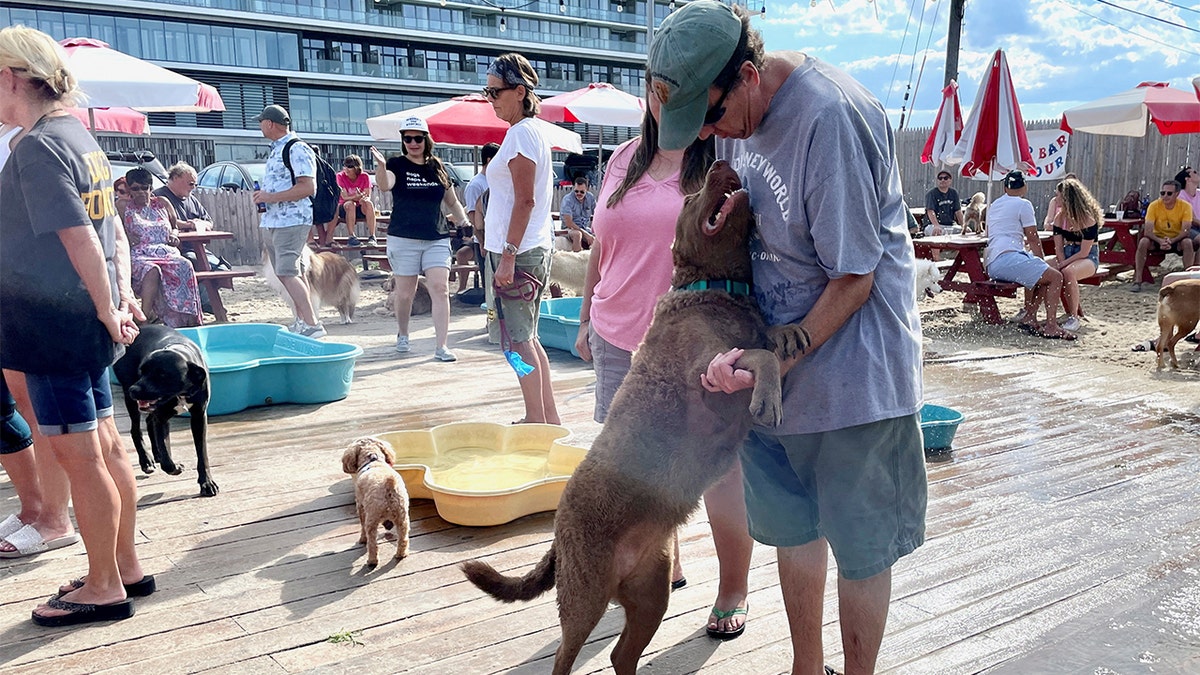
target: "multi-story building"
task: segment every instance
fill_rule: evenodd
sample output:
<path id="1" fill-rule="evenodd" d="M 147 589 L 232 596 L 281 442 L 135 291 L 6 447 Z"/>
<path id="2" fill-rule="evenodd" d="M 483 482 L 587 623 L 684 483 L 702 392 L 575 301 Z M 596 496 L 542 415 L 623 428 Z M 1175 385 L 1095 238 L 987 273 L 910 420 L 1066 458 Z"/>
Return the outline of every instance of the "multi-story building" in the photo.
<path id="1" fill-rule="evenodd" d="M 531 60 L 542 78 L 538 94 L 547 96 L 603 81 L 640 96 L 648 41 L 647 0 L 125 0 L 5 0 L 0 5 L 0 25 L 22 24 L 37 28 L 58 39 L 85 36 L 108 42 L 112 47 L 215 86 L 226 104 L 225 112 L 193 114 L 151 113 L 151 137 L 100 136 L 105 149 L 148 148 L 166 162 L 183 159 L 199 167 L 216 160 L 245 160 L 262 156 L 266 145 L 253 118 L 267 103 L 283 104 L 291 113 L 295 130 L 335 158 L 353 151 L 365 156 L 370 140 L 364 119 L 480 91 L 491 60 L 503 52 L 518 51 Z M 604 142 L 610 147 L 637 130 L 603 127 Z M 597 144 L 601 128 L 576 125 L 588 146 Z M 651 0 L 655 26 L 669 13 L 668 2 Z"/>

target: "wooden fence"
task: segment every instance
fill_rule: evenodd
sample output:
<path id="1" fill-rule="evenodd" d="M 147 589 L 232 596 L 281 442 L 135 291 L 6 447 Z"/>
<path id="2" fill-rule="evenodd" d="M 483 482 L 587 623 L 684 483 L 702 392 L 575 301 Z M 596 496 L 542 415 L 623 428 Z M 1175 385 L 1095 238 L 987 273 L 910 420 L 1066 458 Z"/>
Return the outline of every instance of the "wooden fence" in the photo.
<path id="1" fill-rule="evenodd" d="M 213 241 L 208 245 L 209 249 L 236 265 L 260 265 L 263 239 L 259 227 L 260 216 L 251 200 L 251 191 L 232 191 L 197 188 L 194 193 L 212 217 L 215 229 L 229 231 L 235 235 L 232 239 Z M 378 209 L 388 211 L 392 209 L 392 198 L 390 192 L 384 193 L 373 187 L 372 200 Z M 556 187 L 552 209 L 557 211 L 562 198 L 571 191 L 571 187 Z M 358 235 L 366 236 L 365 227 L 360 222 Z"/>
<path id="2" fill-rule="evenodd" d="M 1181 134 L 1164 136 L 1151 128 L 1145 137 L 1137 138 L 1078 133 L 1072 135 L 1068 148 L 1066 172 L 1074 172 L 1104 206 L 1118 203 L 1130 190 L 1137 189 L 1144 195 L 1149 192 L 1157 199 L 1160 182 L 1172 178 L 1183 165 L 1200 166 L 1200 134 Z M 920 158 L 923 147 L 930 133 L 930 127 L 901 130 L 897 135 L 897 151 L 906 199 L 910 206 L 924 206 L 924 195 L 934 187 L 937 170 L 933 164 L 922 164 Z M 1043 181 L 1030 181 L 1027 198 L 1033 203 L 1040 220 L 1058 181 Z M 987 182 L 962 178 L 952 167 L 951 172 L 956 174 L 952 184 L 964 200 L 977 191 L 986 192 Z M 1028 122 L 1025 127 L 1030 130 L 1058 129 L 1059 119 Z M 993 197 L 1001 195 L 1002 189 L 997 181 L 992 188 Z"/>

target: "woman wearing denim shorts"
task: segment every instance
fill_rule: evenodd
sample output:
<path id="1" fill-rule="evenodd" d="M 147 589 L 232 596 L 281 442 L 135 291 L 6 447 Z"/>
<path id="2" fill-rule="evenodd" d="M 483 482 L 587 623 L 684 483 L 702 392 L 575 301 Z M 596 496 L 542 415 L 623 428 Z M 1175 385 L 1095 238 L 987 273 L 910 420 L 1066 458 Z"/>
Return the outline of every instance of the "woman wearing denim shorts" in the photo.
<path id="1" fill-rule="evenodd" d="M 1058 188 L 1062 206 L 1056 214 L 1052 225 L 1057 259 L 1051 264 L 1063 274 L 1063 284 L 1064 308 L 1067 318 L 1061 325 L 1064 330 L 1075 332 L 1079 330 L 1083 316 L 1080 300 L 1079 282 L 1095 274 L 1099 267 L 1099 248 L 1097 242 L 1100 224 L 1103 220 L 1103 211 L 1097 200 L 1078 179 L 1068 178 L 1061 183 Z"/>

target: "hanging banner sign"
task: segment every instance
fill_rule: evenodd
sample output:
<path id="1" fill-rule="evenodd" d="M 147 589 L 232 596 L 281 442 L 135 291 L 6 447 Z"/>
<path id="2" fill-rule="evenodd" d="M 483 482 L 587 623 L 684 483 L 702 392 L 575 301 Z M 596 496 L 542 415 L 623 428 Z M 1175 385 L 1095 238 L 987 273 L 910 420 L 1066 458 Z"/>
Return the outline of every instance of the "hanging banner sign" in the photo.
<path id="1" fill-rule="evenodd" d="M 1026 174 L 1027 180 L 1061 180 L 1066 174 L 1065 168 L 1070 134 L 1057 128 L 1048 130 L 1027 130 L 1026 134 L 1030 151 L 1034 161 L 1035 170 Z"/>

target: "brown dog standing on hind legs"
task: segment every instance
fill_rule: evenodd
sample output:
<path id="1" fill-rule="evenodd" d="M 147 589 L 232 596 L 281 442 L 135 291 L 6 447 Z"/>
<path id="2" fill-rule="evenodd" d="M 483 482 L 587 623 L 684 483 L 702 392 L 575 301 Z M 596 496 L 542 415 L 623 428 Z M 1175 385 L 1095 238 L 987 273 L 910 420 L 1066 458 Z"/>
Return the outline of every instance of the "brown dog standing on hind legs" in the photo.
<path id="1" fill-rule="evenodd" d="M 367 565 L 372 567 L 378 564 L 377 528 L 381 524 L 388 530 L 395 528 L 397 548 L 394 558 L 398 561 L 406 557 L 408 549 L 409 518 L 408 511 L 409 499 L 403 479 L 394 469 L 395 453 L 389 444 L 374 438 L 365 437 L 355 440 L 344 452 L 342 458 L 343 472 L 354 475 L 356 509 L 360 525 L 360 536 L 358 544 L 366 544 L 368 549 Z"/>
<path id="2" fill-rule="evenodd" d="M 1200 320 L 1200 279 L 1183 279 L 1160 288 L 1157 315 L 1160 332 L 1156 345 L 1157 359 L 1157 369 L 1162 370 L 1164 363 L 1164 352 L 1169 352 L 1172 367 L 1178 369 L 1179 365 L 1175 352 L 1175 346 L 1181 339 L 1195 329 Z"/>
<path id="3" fill-rule="evenodd" d="M 672 566 L 672 534 L 695 509 L 703 493 L 729 470 L 753 422 L 774 427 L 781 416 L 780 357 L 788 358 L 807 349 L 807 336 L 794 325 L 767 328 L 750 293 L 751 265 L 748 243 L 752 220 L 748 194 L 742 190 L 737 176 L 724 161 L 711 167 L 702 192 L 688 197 L 678 220 L 675 239 L 673 289 L 658 301 L 653 322 L 614 400 L 602 431 L 566 486 L 556 514 L 554 543 L 541 561 L 524 578 L 504 577 L 484 562 L 468 561 L 462 568 L 473 584 L 502 601 L 531 600 L 557 584 L 562 640 L 556 654 L 553 673 L 568 674 L 581 648 L 613 599 L 625 608 L 626 624 L 611 657 L 617 674 L 633 674 L 640 656 L 660 624 L 668 604 Z M 740 345 L 758 345 L 742 353 L 737 366 L 755 373 L 755 388 L 729 395 L 707 392 L 700 381 L 714 355 Z"/>

